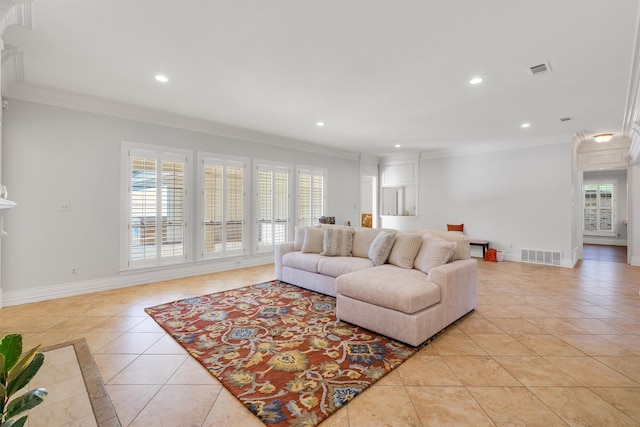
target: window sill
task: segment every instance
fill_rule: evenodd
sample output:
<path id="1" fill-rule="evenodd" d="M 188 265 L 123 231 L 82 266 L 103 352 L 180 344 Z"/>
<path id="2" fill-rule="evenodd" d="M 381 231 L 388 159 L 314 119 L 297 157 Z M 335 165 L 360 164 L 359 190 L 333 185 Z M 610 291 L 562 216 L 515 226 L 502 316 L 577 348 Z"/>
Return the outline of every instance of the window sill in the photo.
<path id="1" fill-rule="evenodd" d="M 617 237 L 617 233 L 615 232 L 583 232 L 583 236 L 596 237 Z"/>

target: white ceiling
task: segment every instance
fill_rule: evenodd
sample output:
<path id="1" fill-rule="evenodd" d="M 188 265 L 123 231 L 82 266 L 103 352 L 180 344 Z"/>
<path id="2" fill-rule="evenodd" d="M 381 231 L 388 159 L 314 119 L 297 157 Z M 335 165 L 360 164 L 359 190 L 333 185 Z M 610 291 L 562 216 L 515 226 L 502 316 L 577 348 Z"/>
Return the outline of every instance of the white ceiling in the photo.
<path id="1" fill-rule="evenodd" d="M 23 52 L 24 76 L 13 85 L 52 89 L 111 100 L 207 121 L 372 155 L 387 155 L 400 152 L 460 149 L 488 144 L 519 144 L 574 134 L 582 129 L 585 133 L 613 132 L 621 135 L 636 33 L 639 0 L 134 0 L 33 0 L 33 29 L 10 25 L 4 32 L 3 41 Z M 533 77 L 528 68 L 549 61 L 553 72 Z M 156 73 L 165 73 L 171 80 L 165 85 L 153 80 Z M 467 82 L 476 75 L 485 78 L 483 83 L 473 87 Z M 561 124 L 560 117 L 572 116 L 575 120 Z M 321 129 L 314 124 L 320 120 L 327 124 Z M 532 124 L 526 129 L 519 127 L 524 121 Z"/>

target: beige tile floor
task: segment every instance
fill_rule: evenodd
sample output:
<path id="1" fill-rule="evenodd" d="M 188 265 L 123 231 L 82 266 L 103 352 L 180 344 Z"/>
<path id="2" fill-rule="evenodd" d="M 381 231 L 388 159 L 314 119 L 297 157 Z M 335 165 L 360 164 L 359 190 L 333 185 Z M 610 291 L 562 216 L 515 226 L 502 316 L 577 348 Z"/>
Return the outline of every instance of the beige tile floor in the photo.
<path id="1" fill-rule="evenodd" d="M 620 263 L 587 260 L 574 269 L 510 262 L 492 263 L 478 261 L 478 310 L 451 326 L 424 349 L 328 419 L 324 427 L 468 425 L 473 426 L 522 425 L 533 426 L 576 425 L 609 426 L 640 425 L 640 268 Z M 0 309 L 0 333 L 19 332 L 25 335 L 25 347 L 41 343 L 46 346 L 82 337 L 86 338 L 122 426 L 259 426 L 263 425 L 144 313 L 143 308 L 164 302 L 242 286 L 274 278 L 273 265 L 264 266 Z"/>

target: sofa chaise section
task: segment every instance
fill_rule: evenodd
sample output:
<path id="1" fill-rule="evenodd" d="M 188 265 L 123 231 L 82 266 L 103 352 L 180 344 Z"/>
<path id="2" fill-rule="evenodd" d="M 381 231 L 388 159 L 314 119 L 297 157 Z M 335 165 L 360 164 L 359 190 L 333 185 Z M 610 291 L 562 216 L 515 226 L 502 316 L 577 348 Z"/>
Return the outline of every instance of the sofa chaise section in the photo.
<path id="1" fill-rule="evenodd" d="M 412 345 L 417 346 L 475 308 L 476 304 L 476 261 L 472 259 L 456 261 L 456 265 L 448 264 L 432 269 L 428 276 L 417 270 L 399 270 L 395 267 L 387 265 L 375 267 L 365 271 L 343 275 L 337 278 L 337 295 L 336 312 L 338 319 L 355 324 Z"/>

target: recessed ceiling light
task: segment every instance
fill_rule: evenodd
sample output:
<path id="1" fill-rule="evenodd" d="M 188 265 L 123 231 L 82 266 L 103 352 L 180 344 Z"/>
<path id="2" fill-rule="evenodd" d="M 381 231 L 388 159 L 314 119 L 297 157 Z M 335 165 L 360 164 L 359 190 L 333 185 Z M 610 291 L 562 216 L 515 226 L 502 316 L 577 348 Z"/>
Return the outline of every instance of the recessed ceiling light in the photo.
<path id="1" fill-rule="evenodd" d="M 318 121 L 316 124 L 316 126 L 321 127 L 325 126 L 325 123 L 321 121 Z"/>
<path id="2" fill-rule="evenodd" d="M 162 83 L 165 83 L 169 81 L 169 79 L 166 75 L 158 74 L 159 75 L 155 75 L 155 80 Z"/>
<path id="3" fill-rule="evenodd" d="M 483 78 L 479 77 L 473 77 L 469 82 L 470 84 L 475 85 L 476 85 L 482 82 L 483 80 Z"/>
<path id="4" fill-rule="evenodd" d="M 531 126 L 530 123 L 523 123 L 522 125 L 521 123 L 521 128 L 527 128 Z"/>
<path id="5" fill-rule="evenodd" d="M 397 148 L 401 148 L 401 145 L 399 144 L 395 144 L 394 147 Z"/>

